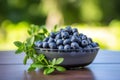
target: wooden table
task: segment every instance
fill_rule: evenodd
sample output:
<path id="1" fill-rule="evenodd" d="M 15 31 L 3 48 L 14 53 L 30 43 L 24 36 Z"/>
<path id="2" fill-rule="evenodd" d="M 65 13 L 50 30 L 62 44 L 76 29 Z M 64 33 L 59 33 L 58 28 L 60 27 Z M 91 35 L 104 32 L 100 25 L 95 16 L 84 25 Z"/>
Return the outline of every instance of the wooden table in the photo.
<path id="1" fill-rule="evenodd" d="M 104 50 L 100 50 L 93 63 L 88 66 L 84 69 L 71 70 L 67 70 L 67 71 L 62 73 L 58 72 L 53 73 L 52 75 L 48 75 L 46 76 L 42 74 L 42 71 L 38 70 L 37 71 L 27 72 L 27 67 L 28 69 L 29 65 L 28 63 L 26 66 L 22 64 L 23 56 L 24 56 L 23 54 L 17 55 L 14 54 L 14 51 L 0 51 L 0 80 L 120 80 L 120 51 L 112 51 Z M 30 63 L 30 62 L 31 61 L 27 62 Z"/>

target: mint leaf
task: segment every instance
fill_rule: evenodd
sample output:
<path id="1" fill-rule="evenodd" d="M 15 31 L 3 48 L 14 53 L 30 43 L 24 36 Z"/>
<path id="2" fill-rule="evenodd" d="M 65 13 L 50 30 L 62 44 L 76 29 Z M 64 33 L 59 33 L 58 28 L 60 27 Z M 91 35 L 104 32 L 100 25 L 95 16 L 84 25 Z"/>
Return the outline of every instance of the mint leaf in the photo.
<path id="1" fill-rule="evenodd" d="M 59 26 L 55 25 L 52 31 L 52 32 L 56 32 L 57 31 L 57 27 Z"/>
<path id="2" fill-rule="evenodd" d="M 35 41 L 41 40 L 42 42 L 45 37 L 45 34 L 42 35 L 43 34 L 41 33 L 40 33 L 41 35 L 36 35 L 35 36 Z"/>
<path id="3" fill-rule="evenodd" d="M 15 54 L 19 54 L 23 52 L 23 50 L 19 48 L 15 51 Z"/>
<path id="4" fill-rule="evenodd" d="M 33 63 L 31 66 L 35 68 L 41 68 L 46 67 L 44 65 L 37 63 Z"/>
<path id="5" fill-rule="evenodd" d="M 55 69 L 53 68 L 47 68 L 44 70 L 44 74 L 47 75 L 55 71 Z"/>
<path id="6" fill-rule="evenodd" d="M 58 26 L 56 24 L 54 27 L 55 32 L 56 31 Z"/>
<path id="7" fill-rule="evenodd" d="M 30 66 L 28 69 L 29 72 L 35 70 L 36 68 Z"/>
<path id="8" fill-rule="evenodd" d="M 56 63 L 56 59 L 55 57 L 52 61 L 52 65 L 55 65 Z"/>
<path id="9" fill-rule="evenodd" d="M 57 59 L 55 64 L 59 64 L 63 62 L 64 58 L 59 58 Z"/>
<path id="10" fill-rule="evenodd" d="M 26 65 L 28 57 L 27 54 L 24 58 L 23 63 L 25 65 Z"/>
<path id="11" fill-rule="evenodd" d="M 30 35 L 34 35 L 38 33 L 39 29 L 39 26 L 37 25 L 32 24 L 30 27 L 30 30 L 29 28 L 28 32 Z"/>
<path id="12" fill-rule="evenodd" d="M 31 35 L 32 35 L 32 33 L 29 29 L 28 31 L 28 34 Z"/>
<path id="13" fill-rule="evenodd" d="M 65 68 L 61 66 L 57 66 L 56 69 L 58 71 L 63 72 L 67 70 Z"/>
<path id="14" fill-rule="evenodd" d="M 15 46 L 20 47 L 24 44 L 23 43 L 19 41 L 15 41 L 14 44 Z"/>
<path id="15" fill-rule="evenodd" d="M 37 58 L 37 60 L 41 62 L 41 61 L 45 59 L 45 56 L 41 53 Z"/>
<path id="16" fill-rule="evenodd" d="M 32 37 L 31 37 L 26 40 L 27 42 L 27 44 L 28 46 L 32 46 L 34 42 L 35 38 L 33 35 Z"/>
<path id="17" fill-rule="evenodd" d="M 43 29 L 43 33 L 48 33 L 47 29 L 45 27 L 41 28 Z"/>

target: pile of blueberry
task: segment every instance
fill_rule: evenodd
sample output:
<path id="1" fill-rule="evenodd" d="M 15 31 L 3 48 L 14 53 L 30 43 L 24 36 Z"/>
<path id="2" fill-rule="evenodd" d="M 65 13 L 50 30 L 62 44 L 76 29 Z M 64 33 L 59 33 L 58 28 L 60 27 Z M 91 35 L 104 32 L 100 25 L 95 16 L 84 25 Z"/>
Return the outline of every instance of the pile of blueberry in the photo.
<path id="1" fill-rule="evenodd" d="M 88 49 L 92 48 L 99 47 L 98 43 L 92 41 L 92 39 L 83 34 L 78 32 L 77 28 L 72 28 L 69 26 L 64 29 L 60 29 L 60 31 L 59 31 L 55 33 L 56 32 L 51 32 L 49 36 L 44 39 L 43 41 L 39 41 L 35 42 L 35 46 L 39 48 L 50 49 L 56 49 L 60 51 L 65 50 L 73 50 L 84 49 Z"/>

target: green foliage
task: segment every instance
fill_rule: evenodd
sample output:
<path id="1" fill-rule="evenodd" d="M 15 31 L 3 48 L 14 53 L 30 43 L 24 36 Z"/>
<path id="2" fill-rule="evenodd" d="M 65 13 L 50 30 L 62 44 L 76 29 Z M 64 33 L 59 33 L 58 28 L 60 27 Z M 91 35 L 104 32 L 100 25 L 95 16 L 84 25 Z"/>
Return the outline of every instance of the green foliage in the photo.
<path id="1" fill-rule="evenodd" d="M 59 63 L 63 62 L 64 59 L 62 58 L 60 58 L 56 60 L 55 63 L 56 64 L 61 64 Z"/>
<path id="2" fill-rule="evenodd" d="M 81 22 L 94 23 L 101 22 L 105 24 L 107 24 L 113 19 L 120 19 L 120 9 L 119 11 L 120 4 L 119 6 L 120 1 L 118 0 L 57 0 L 59 1 L 53 0 L 19 0 L 14 0 L 16 1 L 10 0 L 0 0 L 0 23 L 4 20 L 8 19 L 14 22 L 18 22 L 24 20 L 30 23 L 40 24 L 45 24 L 48 15 L 49 16 L 52 12 L 57 18 L 61 17 L 62 20 L 58 22 L 64 21 L 65 24 L 70 24 L 68 25 L 75 23 L 83 23 Z M 51 18 L 50 20 L 52 20 Z M 3 8 L 5 9 L 2 9 Z"/>
<path id="3" fill-rule="evenodd" d="M 33 61 L 33 62 L 30 66 L 28 70 L 29 71 L 35 70 L 36 68 L 43 69 L 44 69 L 44 72 L 42 72 L 46 75 L 51 73 L 55 71 L 56 70 L 61 71 L 65 71 L 65 68 L 60 66 L 56 66 L 63 62 L 64 59 L 62 58 L 57 58 L 59 59 L 54 58 L 52 61 L 48 61 L 45 56 L 45 54 L 44 56 L 41 52 L 40 55 L 37 54 L 34 48 L 34 42 L 38 40 L 42 40 L 41 41 L 48 35 L 49 35 L 49 34 L 46 28 L 44 27 L 46 26 L 40 26 L 40 27 L 36 25 L 31 25 L 28 31 L 29 36 L 30 35 L 24 42 L 16 41 L 15 40 L 14 44 L 17 48 L 16 52 L 14 53 L 19 54 L 21 54 L 23 52 L 26 54 L 23 61 L 23 64 L 26 65 L 28 59 L 32 59 Z"/>
<path id="4" fill-rule="evenodd" d="M 28 57 L 29 58 L 27 54 L 24 58 L 23 63 L 25 65 L 27 61 Z"/>
<path id="5" fill-rule="evenodd" d="M 59 66 L 55 68 L 57 69 L 55 70 L 62 72 L 66 70 L 64 67 Z"/>
<path id="6" fill-rule="evenodd" d="M 43 40 L 42 39 L 46 37 L 44 35 L 40 35 L 37 34 L 39 33 L 40 33 L 44 34 L 42 33 L 46 34 L 48 33 L 40 32 L 38 31 L 43 28 L 36 25 L 31 25 L 29 31 L 28 29 L 28 34 L 31 36 L 27 38 L 26 41 L 23 42 L 17 41 L 14 42 L 15 46 L 19 48 L 16 50 L 16 54 L 18 54 L 24 52 L 26 53 L 26 55 L 23 61 L 23 62 L 25 65 L 28 59 L 33 59 L 31 60 L 35 61 L 35 57 L 36 55 L 35 51 L 33 47 L 34 47 L 34 43 L 36 40 L 36 34 L 37 35 L 38 35 L 38 38 L 37 36 L 37 39 Z M 43 38 L 39 37 L 40 36 L 43 36 Z"/>
<path id="7" fill-rule="evenodd" d="M 28 31 L 28 34 L 31 36 L 27 38 L 26 41 L 23 42 L 17 41 L 14 42 L 15 46 L 19 48 L 16 50 L 16 54 L 18 54 L 24 52 L 26 53 L 26 55 L 23 62 L 25 65 L 28 59 L 32 59 L 34 62 L 36 54 L 34 48 L 33 49 L 34 45 L 34 42 L 37 40 L 43 40 L 46 36 L 48 33 L 48 32 L 46 28 L 42 26 L 43 27 L 40 27 L 36 25 L 31 25 Z M 41 29 L 42 31 L 43 32 L 40 31 Z"/>
<path id="8" fill-rule="evenodd" d="M 28 71 L 31 71 L 31 69 L 37 69 L 35 68 L 44 69 L 43 74 L 47 75 L 55 71 L 56 70 L 61 71 L 62 72 L 66 70 L 64 67 L 60 66 L 58 66 L 59 64 L 63 62 L 64 59 L 62 58 L 57 58 L 59 59 L 54 58 L 54 59 L 50 61 L 51 60 L 48 61 L 45 56 L 44 54 L 43 56 L 42 52 L 38 57 L 37 55 L 36 62 L 31 64 L 30 69 L 29 67 Z"/>
<path id="9" fill-rule="evenodd" d="M 18 46 L 18 48 L 15 53 L 17 54 L 22 53 L 24 48 L 24 44 L 23 43 L 19 41 L 15 41 L 14 43 L 17 48 Z"/>
<path id="10" fill-rule="evenodd" d="M 43 74 L 47 75 L 55 71 L 55 69 L 53 68 L 47 68 L 45 69 Z"/>
<path id="11" fill-rule="evenodd" d="M 58 25 L 55 25 L 53 28 L 52 32 L 57 32 Z"/>
<path id="12" fill-rule="evenodd" d="M 14 41 L 15 46 L 19 47 L 23 45 L 20 41 L 16 41 L 15 43 Z"/>

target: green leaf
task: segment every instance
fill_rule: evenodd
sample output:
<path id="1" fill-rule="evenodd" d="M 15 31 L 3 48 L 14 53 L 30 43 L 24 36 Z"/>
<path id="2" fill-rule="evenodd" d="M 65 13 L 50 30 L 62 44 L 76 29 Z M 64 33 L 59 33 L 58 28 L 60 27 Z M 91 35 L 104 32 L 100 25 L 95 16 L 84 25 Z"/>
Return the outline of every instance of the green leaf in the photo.
<path id="1" fill-rule="evenodd" d="M 23 63 L 25 65 L 26 65 L 28 57 L 27 54 L 24 58 Z"/>
<path id="2" fill-rule="evenodd" d="M 39 30 L 39 26 L 37 25 L 32 24 L 30 27 L 29 32 L 32 34 L 30 35 L 35 35 Z"/>
<path id="3" fill-rule="evenodd" d="M 40 35 L 43 36 L 44 36 L 44 33 L 38 33 L 39 37 Z"/>
<path id="4" fill-rule="evenodd" d="M 64 60 L 64 58 L 59 58 L 57 59 L 55 64 L 59 64 L 63 62 Z"/>
<path id="5" fill-rule="evenodd" d="M 45 59 L 45 55 L 43 55 L 42 53 L 37 57 L 38 61 L 43 61 L 41 60 Z"/>
<path id="6" fill-rule="evenodd" d="M 67 70 L 65 68 L 61 66 L 57 66 L 56 69 L 58 71 L 63 72 Z"/>
<path id="7" fill-rule="evenodd" d="M 28 30 L 28 34 L 31 35 L 32 35 L 32 34 L 31 30 Z"/>
<path id="8" fill-rule="evenodd" d="M 26 44 L 24 41 L 23 46 L 24 44 L 23 48 L 24 52 L 28 50 L 27 42 Z"/>
<path id="9" fill-rule="evenodd" d="M 41 28 L 43 29 L 43 33 L 48 33 L 47 29 L 45 27 Z"/>
<path id="10" fill-rule="evenodd" d="M 23 50 L 19 48 L 15 51 L 15 54 L 19 54 L 23 52 Z"/>
<path id="11" fill-rule="evenodd" d="M 57 31 L 57 27 L 59 26 L 55 25 L 52 31 L 55 32 Z"/>
<path id="12" fill-rule="evenodd" d="M 28 69 L 29 72 L 35 70 L 37 68 L 33 67 L 30 66 Z"/>
<path id="13" fill-rule="evenodd" d="M 56 59 L 55 57 L 52 61 L 52 65 L 55 65 L 56 61 Z"/>
<path id="14" fill-rule="evenodd" d="M 51 60 L 48 60 L 48 63 L 51 64 L 52 64 Z"/>
<path id="15" fill-rule="evenodd" d="M 44 65 L 37 63 L 33 63 L 31 66 L 35 68 L 41 68 L 46 67 Z"/>
<path id="16" fill-rule="evenodd" d="M 43 41 L 44 37 L 45 39 L 45 34 L 41 35 L 35 35 L 35 41 L 39 41 L 37 40 Z"/>
<path id="17" fill-rule="evenodd" d="M 58 26 L 56 24 L 54 27 L 54 30 L 56 30 Z"/>
<path id="18" fill-rule="evenodd" d="M 53 68 L 45 68 L 44 73 L 46 75 L 50 74 L 56 70 Z"/>
<path id="19" fill-rule="evenodd" d="M 15 41 L 14 44 L 15 46 L 20 47 L 24 44 L 23 43 L 19 41 Z"/>
<path id="20" fill-rule="evenodd" d="M 27 42 L 27 44 L 28 46 L 32 46 L 34 42 L 35 38 L 33 35 L 32 37 L 31 37 L 26 40 Z"/>

